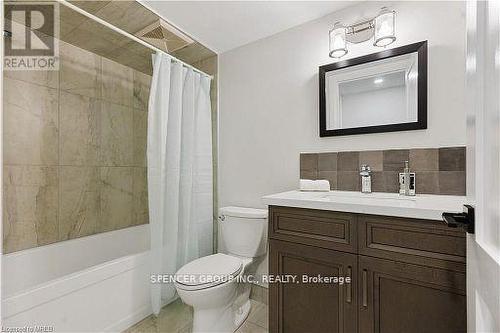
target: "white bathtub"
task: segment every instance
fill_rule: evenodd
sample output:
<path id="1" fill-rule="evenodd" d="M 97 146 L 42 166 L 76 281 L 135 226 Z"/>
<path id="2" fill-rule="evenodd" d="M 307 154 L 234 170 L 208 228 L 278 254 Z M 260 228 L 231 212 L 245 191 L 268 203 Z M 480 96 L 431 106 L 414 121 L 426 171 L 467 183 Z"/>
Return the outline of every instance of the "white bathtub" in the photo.
<path id="1" fill-rule="evenodd" d="M 53 326 L 56 332 L 120 332 L 151 313 L 149 282 L 149 225 L 142 225 L 134 227 L 63 242 L 9 254 L 3 256 L 2 305 L 3 327 L 39 326 L 44 325 Z"/>

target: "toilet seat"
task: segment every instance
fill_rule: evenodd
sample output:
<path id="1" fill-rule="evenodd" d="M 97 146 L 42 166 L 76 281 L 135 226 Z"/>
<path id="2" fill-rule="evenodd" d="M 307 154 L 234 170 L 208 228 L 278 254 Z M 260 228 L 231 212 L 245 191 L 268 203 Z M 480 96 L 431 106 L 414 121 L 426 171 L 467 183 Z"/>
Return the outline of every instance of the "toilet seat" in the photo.
<path id="1" fill-rule="evenodd" d="M 242 260 L 236 257 L 219 253 L 199 258 L 190 262 L 179 269 L 175 277 L 175 283 L 176 287 L 185 290 L 199 290 L 214 287 L 222 284 L 231 282 L 242 271 L 244 266 Z"/>

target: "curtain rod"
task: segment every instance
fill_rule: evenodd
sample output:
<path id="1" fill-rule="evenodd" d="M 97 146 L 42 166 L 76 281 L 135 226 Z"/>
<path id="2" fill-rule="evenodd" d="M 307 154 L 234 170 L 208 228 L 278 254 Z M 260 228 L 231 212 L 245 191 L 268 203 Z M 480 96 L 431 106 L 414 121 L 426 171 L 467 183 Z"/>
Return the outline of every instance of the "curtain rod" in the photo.
<path id="1" fill-rule="evenodd" d="M 75 5 L 70 3 L 66 0 L 56 0 L 61 4 L 101 24 L 141 44 L 146 47 L 159 53 L 165 54 L 173 60 L 179 62 L 184 66 L 191 69 L 196 72 L 200 74 L 208 77 L 213 80 L 213 76 L 208 74 L 177 58 L 154 46 L 131 34 L 117 27 L 94 15 L 89 13 L 86 11 Z"/>

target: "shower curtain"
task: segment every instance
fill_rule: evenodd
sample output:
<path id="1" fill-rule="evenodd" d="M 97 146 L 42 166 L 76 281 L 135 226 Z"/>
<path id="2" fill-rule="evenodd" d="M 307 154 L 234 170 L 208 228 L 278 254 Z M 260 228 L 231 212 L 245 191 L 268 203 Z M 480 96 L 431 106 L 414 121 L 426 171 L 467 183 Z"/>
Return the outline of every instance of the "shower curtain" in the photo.
<path id="1" fill-rule="evenodd" d="M 153 75 L 149 98 L 147 151 L 148 173 L 148 192 L 151 239 L 151 259 L 152 265 L 151 274 L 174 274 L 181 266 L 194 259 L 212 253 L 212 240 L 213 216 L 211 120 L 210 87 L 210 78 L 195 72 L 164 54 L 155 54 L 153 58 Z M 158 314 L 163 306 L 176 298 L 175 288 L 172 283 L 165 284 L 151 283 L 152 306 L 154 314 Z"/>

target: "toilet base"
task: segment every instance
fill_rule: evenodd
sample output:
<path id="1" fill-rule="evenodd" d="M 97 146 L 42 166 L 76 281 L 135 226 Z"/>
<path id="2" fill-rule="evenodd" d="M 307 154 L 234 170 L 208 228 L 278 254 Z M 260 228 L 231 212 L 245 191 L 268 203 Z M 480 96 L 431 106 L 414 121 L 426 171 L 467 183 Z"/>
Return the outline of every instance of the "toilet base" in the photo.
<path id="1" fill-rule="evenodd" d="M 220 333 L 222 332 L 233 333 L 240 327 L 247 318 L 250 312 L 251 308 L 250 300 L 248 300 L 236 310 L 233 304 L 219 308 L 203 309 L 195 310 L 193 314 L 193 326 L 192 331 L 193 333 L 216 332 Z"/>

